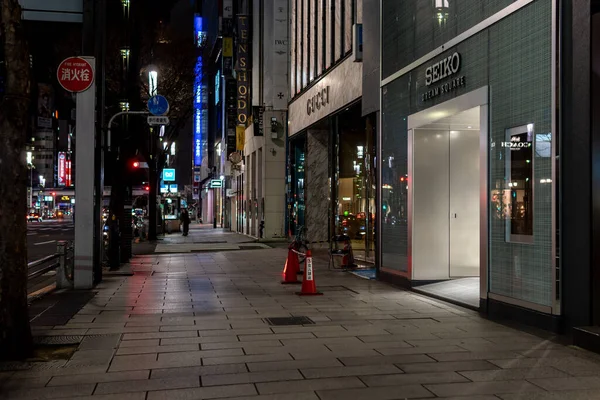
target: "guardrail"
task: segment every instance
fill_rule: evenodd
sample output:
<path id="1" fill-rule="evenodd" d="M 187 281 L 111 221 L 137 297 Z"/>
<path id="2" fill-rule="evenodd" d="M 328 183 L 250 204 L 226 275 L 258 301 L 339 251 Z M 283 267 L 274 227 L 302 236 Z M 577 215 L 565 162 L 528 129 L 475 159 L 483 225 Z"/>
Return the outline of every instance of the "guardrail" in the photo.
<path id="1" fill-rule="evenodd" d="M 74 249 L 72 241 L 59 241 L 57 244 L 57 251 L 56 253 L 35 261 L 28 263 L 28 270 L 36 269 L 36 270 L 28 274 L 28 281 L 42 276 L 51 271 L 56 270 L 56 285 L 57 289 L 68 288 L 72 287 L 73 277 L 73 273 Z"/>

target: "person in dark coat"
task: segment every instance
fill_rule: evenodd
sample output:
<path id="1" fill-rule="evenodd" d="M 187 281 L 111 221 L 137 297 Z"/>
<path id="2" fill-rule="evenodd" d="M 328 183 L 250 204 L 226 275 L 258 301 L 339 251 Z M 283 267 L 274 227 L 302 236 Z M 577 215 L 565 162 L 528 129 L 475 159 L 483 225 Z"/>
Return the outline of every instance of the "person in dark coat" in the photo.
<path id="1" fill-rule="evenodd" d="M 181 213 L 180 218 L 181 221 L 183 226 L 183 236 L 188 236 L 189 229 L 189 225 L 191 221 L 188 213 L 187 209 L 183 209 Z"/>

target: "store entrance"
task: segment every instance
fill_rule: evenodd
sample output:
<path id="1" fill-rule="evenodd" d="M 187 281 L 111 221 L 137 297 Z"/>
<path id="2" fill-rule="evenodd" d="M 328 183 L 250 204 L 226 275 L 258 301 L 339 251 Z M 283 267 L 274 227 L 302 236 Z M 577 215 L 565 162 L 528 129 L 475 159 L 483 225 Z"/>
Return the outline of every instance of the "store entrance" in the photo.
<path id="1" fill-rule="evenodd" d="M 480 281 L 480 217 L 481 172 L 480 145 L 481 107 L 478 106 L 415 128 L 411 130 L 412 146 L 412 174 L 409 173 L 409 192 L 412 191 L 412 278 L 415 284 L 422 282 L 427 284 L 419 286 L 419 290 L 475 307 L 479 307 Z"/>

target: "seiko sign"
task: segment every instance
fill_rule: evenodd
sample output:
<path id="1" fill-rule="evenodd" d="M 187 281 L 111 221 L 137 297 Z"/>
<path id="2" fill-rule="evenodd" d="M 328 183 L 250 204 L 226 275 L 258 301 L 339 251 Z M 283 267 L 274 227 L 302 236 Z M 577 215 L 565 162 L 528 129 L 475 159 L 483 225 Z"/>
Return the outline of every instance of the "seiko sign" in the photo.
<path id="1" fill-rule="evenodd" d="M 326 87 L 320 90 L 313 96 L 307 100 L 307 114 L 310 115 L 315 111 L 329 104 L 329 86 Z"/>
<path id="2" fill-rule="evenodd" d="M 461 57 L 459 53 L 455 51 L 455 53 L 440 61 L 432 65 L 426 69 L 426 86 L 430 86 L 432 84 L 448 77 L 457 73 L 460 69 L 461 61 Z"/>

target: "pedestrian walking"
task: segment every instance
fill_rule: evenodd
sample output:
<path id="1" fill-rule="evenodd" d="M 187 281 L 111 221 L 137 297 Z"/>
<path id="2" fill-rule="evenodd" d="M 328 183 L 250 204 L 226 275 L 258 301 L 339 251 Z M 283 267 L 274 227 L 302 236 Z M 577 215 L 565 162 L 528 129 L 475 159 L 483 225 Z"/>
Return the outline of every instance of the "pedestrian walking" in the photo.
<path id="1" fill-rule="evenodd" d="M 183 228 L 183 236 L 188 236 L 189 229 L 189 225 L 191 221 L 187 209 L 183 209 L 180 216 L 180 220 L 182 224 Z"/>

